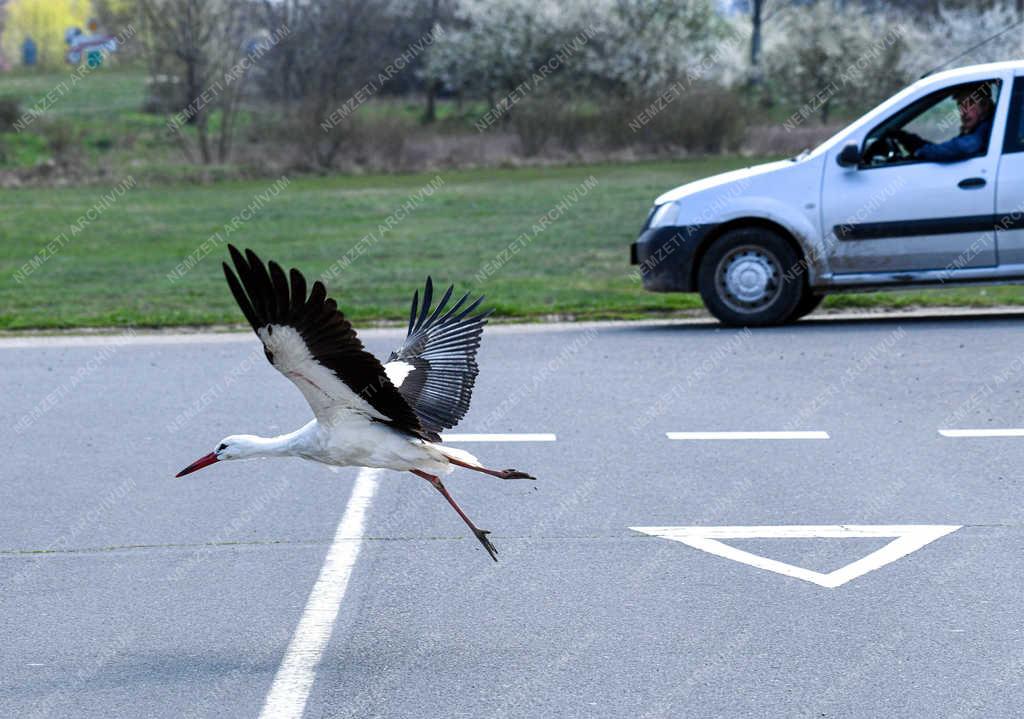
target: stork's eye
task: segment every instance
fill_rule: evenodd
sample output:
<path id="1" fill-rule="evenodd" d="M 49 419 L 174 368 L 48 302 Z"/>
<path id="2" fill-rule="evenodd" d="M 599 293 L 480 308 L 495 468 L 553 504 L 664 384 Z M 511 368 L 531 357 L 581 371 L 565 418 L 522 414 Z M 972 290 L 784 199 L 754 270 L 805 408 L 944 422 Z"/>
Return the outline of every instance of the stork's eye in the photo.
<path id="1" fill-rule="evenodd" d="M 227 448 L 227 445 L 224 443 L 222 443 L 218 446 L 217 451 L 221 451 Z"/>

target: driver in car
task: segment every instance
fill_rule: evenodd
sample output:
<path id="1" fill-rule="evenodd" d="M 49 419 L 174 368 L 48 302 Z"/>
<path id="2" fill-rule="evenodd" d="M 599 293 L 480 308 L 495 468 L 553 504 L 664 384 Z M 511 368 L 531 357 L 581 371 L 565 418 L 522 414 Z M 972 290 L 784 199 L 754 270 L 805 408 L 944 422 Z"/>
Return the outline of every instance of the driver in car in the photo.
<path id="1" fill-rule="evenodd" d="M 972 87 L 963 88 L 954 95 L 957 102 L 961 123 L 959 135 L 945 142 L 935 143 L 929 142 L 917 135 L 900 129 L 894 133 L 895 138 L 905 146 L 916 159 L 935 162 L 951 162 L 966 159 L 982 152 L 986 145 L 991 131 L 994 112 L 994 104 L 989 83 L 985 83 Z"/>

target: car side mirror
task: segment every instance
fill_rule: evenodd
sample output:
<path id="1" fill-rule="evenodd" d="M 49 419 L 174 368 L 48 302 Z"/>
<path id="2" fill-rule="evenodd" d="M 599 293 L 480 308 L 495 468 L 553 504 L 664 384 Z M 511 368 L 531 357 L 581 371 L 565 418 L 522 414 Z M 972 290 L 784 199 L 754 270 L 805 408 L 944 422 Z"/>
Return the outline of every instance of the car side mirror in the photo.
<path id="1" fill-rule="evenodd" d="M 850 143 L 843 147 L 837 157 L 837 163 L 843 167 L 854 167 L 859 165 L 861 157 L 858 145 L 855 143 Z"/>

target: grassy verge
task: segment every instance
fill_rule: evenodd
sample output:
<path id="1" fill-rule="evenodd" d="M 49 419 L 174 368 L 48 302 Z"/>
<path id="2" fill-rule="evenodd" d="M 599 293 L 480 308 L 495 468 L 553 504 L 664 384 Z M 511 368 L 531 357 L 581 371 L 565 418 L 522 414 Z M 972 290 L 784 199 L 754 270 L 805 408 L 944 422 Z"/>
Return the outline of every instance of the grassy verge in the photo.
<path id="1" fill-rule="evenodd" d="M 353 261 L 328 284 L 339 303 L 354 320 L 402 319 L 411 293 L 431 273 L 435 280 L 486 293 L 499 316 L 528 319 L 555 314 L 590 318 L 635 317 L 699 308 L 697 296 L 643 292 L 628 263 L 628 248 L 655 195 L 677 184 L 746 163 L 737 157 L 678 162 L 463 171 L 429 174 L 295 179 L 275 197 L 267 195 L 260 208 L 246 211 L 271 184 L 267 181 L 128 189 L 98 213 L 94 209 L 108 191 L 99 187 L 7 190 L 0 194 L 0 329 L 133 325 L 138 326 L 196 325 L 239 322 L 241 318 L 225 285 L 219 266 L 228 240 L 316 277 L 347 254 Z M 828 299 L 827 307 L 1024 304 L 1024 292 L 1011 286 L 843 296 Z M 211 237 L 212 251 L 179 279 L 169 278 L 179 264 Z M 55 253 L 17 281 L 15 274 L 56 237 L 64 237 Z M 545 229 L 535 232 L 534 225 L 575 190 L 578 196 Z M 384 232 L 380 228 L 405 202 L 417 205 Z M 439 188 L 430 195 L 421 194 L 431 181 Z M 249 215 L 231 230 L 232 218 Z M 588 181 L 596 184 L 586 193 L 580 189 Z"/>

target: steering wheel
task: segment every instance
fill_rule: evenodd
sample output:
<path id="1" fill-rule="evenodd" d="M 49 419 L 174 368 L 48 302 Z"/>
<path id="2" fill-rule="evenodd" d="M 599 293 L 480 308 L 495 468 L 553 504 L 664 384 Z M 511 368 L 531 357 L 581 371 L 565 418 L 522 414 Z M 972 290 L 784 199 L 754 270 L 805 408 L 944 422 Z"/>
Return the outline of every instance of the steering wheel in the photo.
<path id="1" fill-rule="evenodd" d="M 902 161 L 913 155 L 897 135 L 887 132 L 872 143 L 865 154 L 868 160 L 875 164 L 884 164 Z"/>

